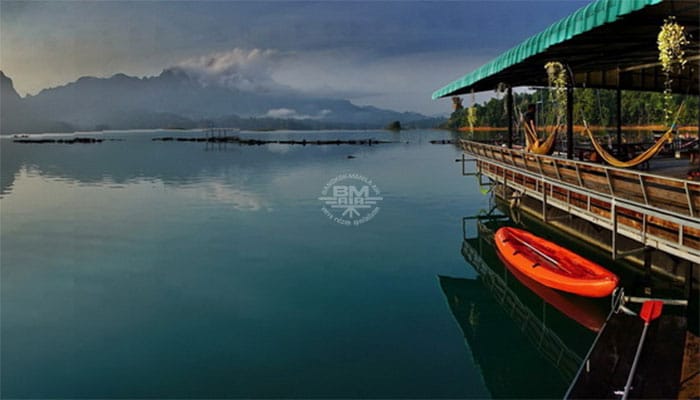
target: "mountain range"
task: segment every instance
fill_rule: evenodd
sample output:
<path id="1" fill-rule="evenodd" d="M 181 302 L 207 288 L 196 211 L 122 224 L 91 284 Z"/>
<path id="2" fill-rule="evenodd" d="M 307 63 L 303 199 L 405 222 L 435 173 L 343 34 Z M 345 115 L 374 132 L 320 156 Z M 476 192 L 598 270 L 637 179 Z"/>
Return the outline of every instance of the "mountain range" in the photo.
<path id="1" fill-rule="evenodd" d="M 441 120 L 410 112 L 399 112 L 368 106 L 358 106 L 347 100 L 315 96 L 283 86 L 253 90 L 247 90 L 201 81 L 183 69 L 174 67 L 165 70 L 157 76 L 140 78 L 119 74 L 106 78 L 84 77 L 66 85 L 42 90 L 39 94 L 22 97 L 15 90 L 12 80 L 0 70 L 0 133 L 70 132 L 80 130 L 175 128 L 193 128 L 217 126 L 236 127 L 243 129 L 282 129 L 381 128 L 393 121 L 400 121 L 404 127 L 434 127 Z"/>

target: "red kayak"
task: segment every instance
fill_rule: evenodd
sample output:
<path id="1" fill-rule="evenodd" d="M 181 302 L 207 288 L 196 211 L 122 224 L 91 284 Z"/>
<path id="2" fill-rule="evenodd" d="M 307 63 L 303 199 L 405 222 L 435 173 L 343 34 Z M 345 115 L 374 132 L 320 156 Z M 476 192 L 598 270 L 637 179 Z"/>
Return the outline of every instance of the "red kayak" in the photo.
<path id="1" fill-rule="evenodd" d="M 503 257 L 500 253 L 497 253 L 500 259 L 515 278 L 539 297 L 565 315 L 585 327 L 595 332 L 599 331 L 605 320 L 605 313 L 591 303 L 592 300 L 570 295 L 550 288 L 543 285 L 526 276 L 507 261 Z"/>
<path id="2" fill-rule="evenodd" d="M 498 229 L 494 237 L 497 249 L 501 257 L 510 265 L 528 277 L 548 287 L 555 289 L 588 297 L 604 297 L 610 295 L 617 286 L 619 281 L 616 275 L 599 265 L 565 248 L 523 230 L 507 227 Z"/>

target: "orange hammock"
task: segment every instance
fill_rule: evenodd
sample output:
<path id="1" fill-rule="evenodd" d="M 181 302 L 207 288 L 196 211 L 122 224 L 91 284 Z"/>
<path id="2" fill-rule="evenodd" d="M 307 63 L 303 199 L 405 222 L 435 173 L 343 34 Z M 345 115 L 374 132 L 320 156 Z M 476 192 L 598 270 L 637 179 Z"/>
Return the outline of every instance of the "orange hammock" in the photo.
<path id="1" fill-rule="evenodd" d="M 584 125 L 584 129 L 597 153 L 609 164 L 615 167 L 626 168 L 633 167 L 649 160 L 659 153 L 667 142 L 672 142 L 673 136 L 673 127 L 668 129 L 656 142 L 656 143 L 646 150 L 630 160 L 626 161 L 620 161 L 607 151 L 595 138 L 587 125 Z"/>
<path id="2" fill-rule="evenodd" d="M 543 142 L 538 137 L 535 128 L 526 122 L 524 126 L 526 145 L 525 150 L 536 154 L 547 155 L 551 155 L 554 150 L 554 145 L 561 125 L 557 124 Z"/>
<path id="3" fill-rule="evenodd" d="M 682 102 L 677 113 L 673 123 L 669 129 L 649 148 L 630 160 L 626 161 L 621 161 L 608 152 L 595 138 L 593 134 L 588 127 L 588 125 L 584 119 L 584 131 L 588 136 L 597 153 L 609 164 L 615 167 L 626 168 L 636 166 L 649 160 L 659 153 L 667 142 L 671 143 L 674 135 L 673 131 L 677 120 L 684 106 L 684 102 Z"/>

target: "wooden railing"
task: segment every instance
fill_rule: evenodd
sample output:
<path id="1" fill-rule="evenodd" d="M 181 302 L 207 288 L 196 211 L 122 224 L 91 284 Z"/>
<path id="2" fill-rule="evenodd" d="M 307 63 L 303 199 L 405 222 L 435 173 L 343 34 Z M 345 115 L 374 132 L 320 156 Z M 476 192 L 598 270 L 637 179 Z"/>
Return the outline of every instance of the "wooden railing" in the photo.
<path id="1" fill-rule="evenodd" d="M 612 238 L 613 256 L 618 257 L 615 238 L 618 233 L 649 246 L 660 249 L 694 262 L 700 262 L 700 182 L 665 177 L 634 170 L 625 170 L 590 163 L 534 154 L 512 149 L 463 140 L 461 144 L 467 154 L 472 155 L 477 162 L 478 172 L 529 196 L 542 201 L 545 220 L 547 206 L 553 206 L 609 229 L 615 233 Z"/>
<path id="2" fill-rule="evenodd" d="M 612 196 L 645 206 L 668 211 L 674 214 L 692 217 L 700 219 L 700 182 L 665 177 L 634 170 L 627 170 L 590 163 L 534 154 L 470 141 L 461 141 L 464 150 L 476 155 L 480 155 L 543 176 L 607 196 Z"/>

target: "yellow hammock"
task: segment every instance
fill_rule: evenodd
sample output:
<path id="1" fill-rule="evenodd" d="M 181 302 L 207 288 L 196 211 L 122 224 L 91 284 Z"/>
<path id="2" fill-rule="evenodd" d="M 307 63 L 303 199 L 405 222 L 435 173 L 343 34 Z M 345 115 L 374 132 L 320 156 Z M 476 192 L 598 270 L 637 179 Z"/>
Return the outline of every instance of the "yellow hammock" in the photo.
<path id="1" fill-rule="evenodd" d="M 534 127 L 530 125 L 526 122 L 524 126 L 526 145 L 525 150 L 536 154 L 549 155 L 553 152 L 557 136 L 560 128 L 560 124 L 556 125 L 553 130 L 544 141 L 540 141 Z"/>
<path id="2" fill-rule="evenodd" d="M 659 153 L 663 148 L 666 142 L 672 142 L 673 136 L 673 127 L 669 128 L 657 141 L 656 143 L 649 148 L 632 159 L 627 161 L 621 161 L 616 158 L 601 146 L 595 138 L 587 125 L 584 125 L 584 130 L 588 135 L 597 153 L 609 164 L 615 167 L 626 168 L 633 167 L 649 160 Z"/>
<path id="3" fill-rule="evenodd" d="M 673 130 L 677 120 L 684 106 L 684 101 L 680 105 L 673 123 L 669 129 L 649 148 L 632 159 L 627 161 L 621 161 L 616 158 L 601 146 L 595 138 L 589 128 L 587 123 L 584 120 L 584 129 L 598 154 L 609 164 L 615 167 L 626 168 L 633 167 L 649 160 L 659 153 L 663 148 L 666 142 L 671 143 L 673 139 Z"/>

